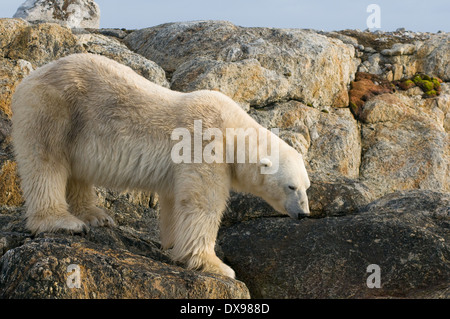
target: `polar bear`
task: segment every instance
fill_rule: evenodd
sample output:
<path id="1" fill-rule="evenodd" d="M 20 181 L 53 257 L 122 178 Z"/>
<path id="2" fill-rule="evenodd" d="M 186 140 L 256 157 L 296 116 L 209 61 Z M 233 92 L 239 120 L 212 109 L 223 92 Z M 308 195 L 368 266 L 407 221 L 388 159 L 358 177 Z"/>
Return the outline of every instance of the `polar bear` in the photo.
<path id="1" fill-rule="evenodd" d="M 247 142 L 245 152 L 256 151 L 257 161 L 175 162 L 171 156 L 172 150 L 177 141 L 171 137 L 174 130 L 181 127 L 193 132 L 194 121 L 201 119 L 203 128 L 214 128 L 224 132 L 226 128 L 255 128 L 252 134 L 267 134 L 273 142 L 274 134 L 257 123 L 230 98 L 216 91 L 176 92 L 148 81 L 127 67 L 105 57 L 89 54 L 74 54 L 48 64 L 32 72 L 17 88 L 12 100 L 12 137 L 22 187 L 26 203 L 26 224 L 31 233 L 52 232 L 63 229 L 81 233 L 88 226 L 114 226 L 114 221 L 106 212 L 96 206 L 95 185 L 118 189 L 135 189 L 158 192 L 160 200 L 160 226 L 162 247 L 170 250 L 173 260 L 184 263 L 187 268 L 222 274 L 234 278 L 234 271 L 217 257 L 214 250 L 218 229 L 231 189 L 260 196 L 279 211 L 295 218 L 309 214 L 306 191 L 310 184 L 302 157 L 299 153 L 276 136 L 279 157 L 276 172 L 264 175 L 260 169 L 272 166 L 273 161 L 262 153 L 259 146 Z M 226 146 L 224 155 L 236 160 L 237 144 L 224 134 L 222 138 L 213 139 L 217 146 Z"/>

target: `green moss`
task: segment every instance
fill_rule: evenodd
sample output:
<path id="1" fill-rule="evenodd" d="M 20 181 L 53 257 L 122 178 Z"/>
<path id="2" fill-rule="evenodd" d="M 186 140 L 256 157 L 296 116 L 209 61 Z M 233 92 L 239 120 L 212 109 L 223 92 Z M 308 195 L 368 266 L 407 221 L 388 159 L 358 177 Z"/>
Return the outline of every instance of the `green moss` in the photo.
<path id="1" fill-rule="evenodd" d="M 442 82 L 439 78 L 435 78 L 425 74 L 415 74 L 411 79 L 407 79 L 402 81 L 396 81 L 395 83 L 400 89 L 405 90 L 409 89 L 415 85 L 419 86 L 424 93 L 423 97 L 434 97 L 440 94 L 441 88 L 441 82 Z"/>
<path id="2" fill-rule="evenodd" d="M 420 82 L 420 85 L 424 92 L 426 92 L 430 91 L 434 89 L 434 83 L 428 80 L 423 80 L 421 84 Z"/>
<path id="3" fill-rule="evenodd" d="M 439 91 L 441 87 L 441 85 L 438 79 L 434 78 L 433 77 L 432 82 L 434 86 L 434 90 Z"/>
<path id="4" fill-rule="evenodd" d="M 434 90 L 428 90 L 430 91 L 426 91 L 425 94 L 426 97 L 432 97 L 437 96 L 437 92 Z"/>
<path id="5" fill-rule="evenodd" d="M 423 81 L 420 75 L 415 75 L 412 80 L 417 86 L 419 84 Z"/>

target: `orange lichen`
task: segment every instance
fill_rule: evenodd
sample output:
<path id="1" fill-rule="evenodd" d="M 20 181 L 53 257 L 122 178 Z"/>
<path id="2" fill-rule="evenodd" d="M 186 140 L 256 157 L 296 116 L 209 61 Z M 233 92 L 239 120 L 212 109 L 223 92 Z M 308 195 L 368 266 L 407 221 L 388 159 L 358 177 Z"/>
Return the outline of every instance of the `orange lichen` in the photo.
<path id="1" fill-rule="evenodd" d="M 363 107 L 366 101 L 370 100 L 373 96 L 385 93 L 391 93 L 395 90 L 393 84 L 386 80 L 381 79 L 375 75 L 367 73 L 361 72 L 357 72 L 355 79 L 351 84 L 351 88 L 349 92 L 350 103 L 349 105 L 353 114 L 357 118 L 359 118 Z"/>
<path id="2" fill-rule="evenodd" d="M 0 205 L 17 206 L 21 206 L 24 201 L 22 197 L 22 192 L 20 186 L 20 182 L 19 178 L 17 174 L 17 166 L 16 162 L 10 160 L 6 160 L 1 166 L 0 173 L 0 189 L 2 190 L 0 193 Z"/>

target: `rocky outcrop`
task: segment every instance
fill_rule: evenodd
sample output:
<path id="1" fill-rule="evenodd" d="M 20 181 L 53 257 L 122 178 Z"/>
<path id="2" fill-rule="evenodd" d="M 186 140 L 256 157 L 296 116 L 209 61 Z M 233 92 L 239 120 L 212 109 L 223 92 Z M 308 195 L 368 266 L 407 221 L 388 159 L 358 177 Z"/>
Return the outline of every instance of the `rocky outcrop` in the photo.
<path id="1" fill-rule="evenodd" d="M 249 293 L 244 283 L 226 277 L 186 270 L 172 263 L 166 252 L 160 249 L 159 239 L 151 230 L 157 228 L 157 213 L 151 209 L 138 209 L 127 201 L 125 197 L 115 195 L 113 207 L 123 212 L 122 219 L 118 219 L 119 225 L 116 229 L 96 228 L 83 235 L 51 234 L 44 233 L 32 238 L 25 230 L 21 214 L 1 210 L 0 219 L 0 298 L 75 298 L 80 299 L 91 298 L 96 299 L 127 298 L 169 298 L 173 299 L 186 298 L 200 299 L 207 298 L 249 298 Z M 127 216 L 125 224 L 123 217 Z M 140 223 L 140 227 L 133 226 Z"/>
<path id="2" fill-rule="evenodd" d="M 14 18 L 21 18 L 31 22 L 35 21 L 59 23 L 71 28 L 99 28 L 100 24 L 100 10 L 98 5 L 92 0 L 54 0 L 50 1 L 44 0 L 27 0 L 20 6 L 14 16 Z"/>
<path id="3" fill-rule="evenodd" d="M 356 47 L 358 56 L 363 60 L 357 69 L 362 72 L 367 72 L 381 76 L 389 81 L 398 80 L 411 77 L 418 73 L 423 73 L 449 81 L 450 77 L 450 68 L 448 52 L 450 47 L 449 34 L 445 33 L 432 34 L 428 33 L 416 33 L 405 31 L 400 31 L 384 33 L 382 32 L 374 33 L 355 30 L 346 30 L 330 34 L 330 35 L 337 38 L 346 37 L 344 41 L 350 43 Z"/>
<path id="4" fill-rule="evenodd" d="M 242 105 L 247 110 L 250 106 L 263 105 L 278 101 L 289 95 L 290 87 L 289 81 L 284 77 L 271 70 L 264 68 L 259 61 L 253 58 L 247 59 L 241 61 L 231 62 L 212 60 L 202 57 L 195 58 L 184 63 L 174 72 L 171 83 L 173 89 L 181 91 L 194 91 L 200 89 L 218 90 L 226 94 Z"/>
<path id="5" fill-rule="evenodd" d="M 94 245 L 76 237 L 63 238 L 65 239 L 53 238 L 36 239 L 8 252 L 1 258 L 0 266 L 7 271 L 1 273 L 0 283 L 5 289 L 0 289 L 0 298 L 45 298 L 110 299 L 114 298 L 127 299 L 158 299 L 162 298 L 177 299 L 186 299 L 249 298 L 248 290 L 243 283 L 227 278 L 187 271 L 177 266 L 173 266 L 131 253 L 127 250 L 117 250 L 106 249 L 103 244 Z M 79 271 L 80 288 L 70 282 L 70 276 L 73 272 L 70 267 Z M 23 260 L 29 260 L 27 264 L 22 263 Z"/>
<path id="6" fill-rule="evenodd" d="M 239 27 L 225 21 L 202 21 L 166 24 L 137 31 L 72 29 L 55 23 L 31 23 L 21 19 L 0 19 L 0 192 L 0 298 L 9 298 L 367 298 L 380 297 L 449 298 L 449 264 L 450 102 L 448 34 L 420 34 L 403 31 L 388 33 L 347 30 L 327 33 L 308 30 Z M 170 261 L 168 253 L 160 248 L 158 221 L 158 194 L 135 191 L 121 193 L 97 187 L 98 204 L 109 212 L 117 224 L 116 228 L 94 228 L 82 235 L 44 233 L 33 237 L 24 229 L 24 206 L 11 141 L 11 97 L 19 82 L 34 69 L 63 56 L 79 52 L 87 52 L 104 55 L 128 66 L 149 80 L 174 90 L 189 91 L 200 89 L 219 90 L 233 98 L 257 121 L 267 128 L 279 128 L 280 137 L 303 154 L 311 181 L 308 193 L 313 218 L 296 221 L 283 217 L 262 200 L 247 194 L 233 193 L 223 219 L 217 254 L 236 270 L 238 280 L 186 270 Z M 377 264 L 381 270 L 381 288 L 367 288 L 367 266 Z M 69 288 L 70 265 L 79 265 L 81 288 Z M 413 81 L 418 71 L 421 80 L 429 78 L 437 94 L 424 94 L 429 83 Z"/>
<path id="7" fill-rule="evenodd" d="M 262 106 L 272 102 L 289 99 L 297 99 L 314 106 L 329 105 L 340 107 L 348 105 L 348 97 L 347 86 L 353 78 L 357 65 L 353 47 L 311 31 L 295 29 L 245 28 L 224 21 L 198 21 L 183 23 L 172 23 L 136 31 L 127 36 L 124 41 L 131 49 L 156 62 L 172 75 L 172 85 L 176 90 L 189 91 L 205 88 L 223 91 L 240 103 Z"/>

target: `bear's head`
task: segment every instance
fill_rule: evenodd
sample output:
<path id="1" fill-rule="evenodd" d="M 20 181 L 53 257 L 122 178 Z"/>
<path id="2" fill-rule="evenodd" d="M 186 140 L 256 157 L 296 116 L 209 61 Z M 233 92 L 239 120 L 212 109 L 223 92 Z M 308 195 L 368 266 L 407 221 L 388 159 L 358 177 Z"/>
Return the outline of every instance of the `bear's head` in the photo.
<path id="1" fill-rule="evenodd" d="M 276 210 L 281 213 L 287 214 L 293 218 L 305 217 L 310 215 L 308 200 L 306 191 L 310 186 L 310 181 L 304 163 L 302 155 L 291 147 L 287 147 L 281 152 L 277 164 L 273 163 L 273 159 L 264 156 L 259 162 L 260 176 L 257 180 L 259 185 L 256 186 L 254 194 L 262 198 Z M 260 172 L 265 168 L 273 167 L 275 167 L 274 171 L 263 174 Z"/>

